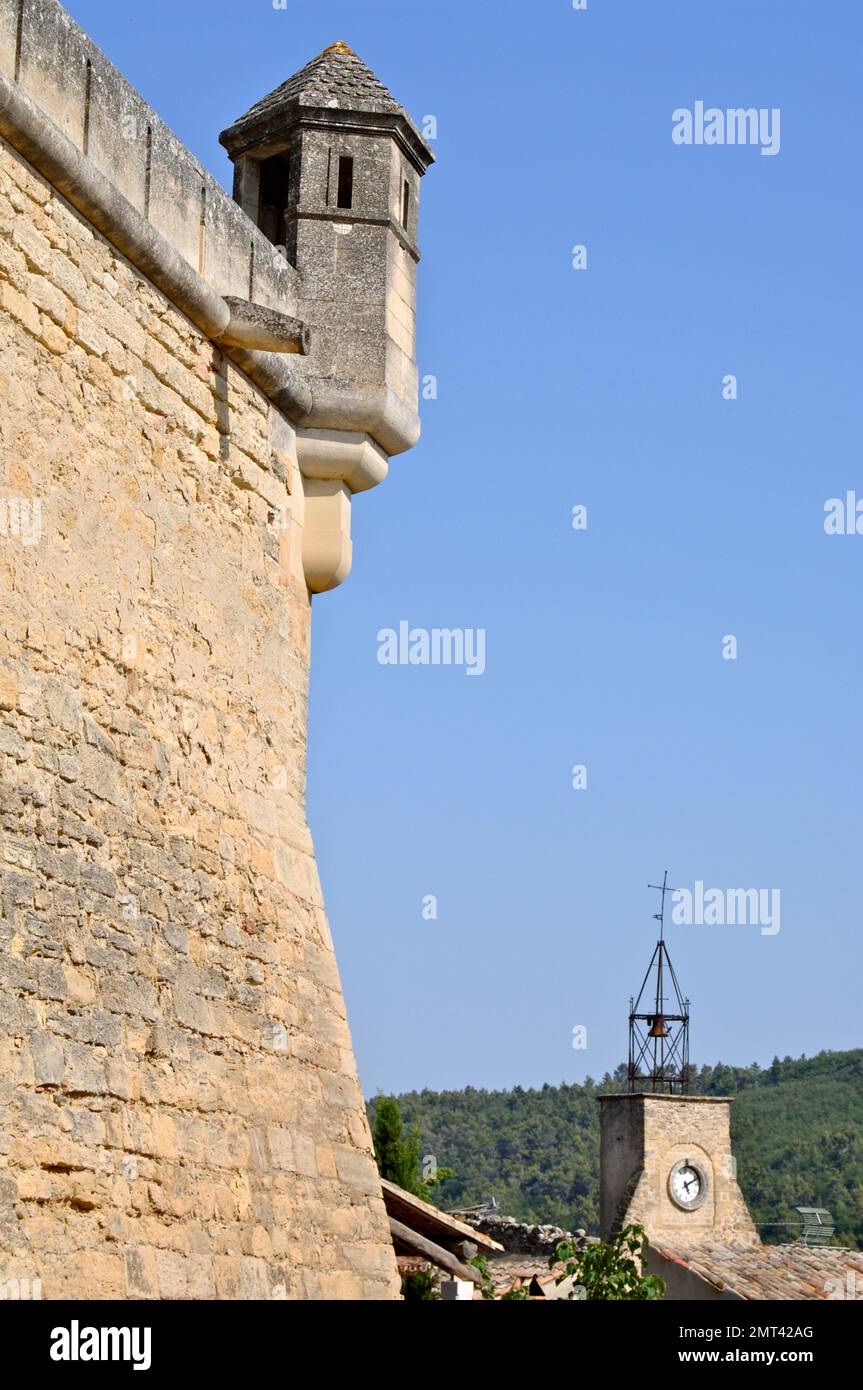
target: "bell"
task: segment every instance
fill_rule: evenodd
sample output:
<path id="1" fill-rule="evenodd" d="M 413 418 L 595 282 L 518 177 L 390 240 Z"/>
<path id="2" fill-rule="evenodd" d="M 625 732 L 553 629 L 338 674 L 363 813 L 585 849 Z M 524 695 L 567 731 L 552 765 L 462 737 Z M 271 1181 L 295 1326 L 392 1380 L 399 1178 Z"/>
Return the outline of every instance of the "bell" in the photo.
<path id="1" fill-rule="evenodd" d="M 651 1026 L 648 1033 L 649 1037 L 659 1038 L 669 1036 L 669 1031 L 662 1016 L 656 1016 L 651 1021 Z"/>

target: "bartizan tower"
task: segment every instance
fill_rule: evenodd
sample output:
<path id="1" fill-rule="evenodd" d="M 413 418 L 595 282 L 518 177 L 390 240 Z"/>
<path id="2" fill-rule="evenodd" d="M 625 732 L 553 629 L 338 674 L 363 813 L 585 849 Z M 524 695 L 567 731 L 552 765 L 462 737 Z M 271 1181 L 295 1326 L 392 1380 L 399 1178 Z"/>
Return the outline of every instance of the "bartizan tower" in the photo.
<path id="1" fill-rule="evenodd" d="M 315 352 L 295 367 L 312 400 L 308 417 L 298 416 L 297 449 L 305 484 L 307 533 L 304 559 L 313 588 L 338 584 L 350 568 L 350 496 L 383 480 L 390 456 L 411 447 L 419 437 L 418 378 L 415 350 L 417 244 L 421 179 L 435 155 L 402 106 L 347 44 L 340 40 L 254 106 L 219 137 L 234 163 L 234 198 L 272 244 L 275 259 L 283 258 L 298 272 L 298 317 L 314 324 Z"/>

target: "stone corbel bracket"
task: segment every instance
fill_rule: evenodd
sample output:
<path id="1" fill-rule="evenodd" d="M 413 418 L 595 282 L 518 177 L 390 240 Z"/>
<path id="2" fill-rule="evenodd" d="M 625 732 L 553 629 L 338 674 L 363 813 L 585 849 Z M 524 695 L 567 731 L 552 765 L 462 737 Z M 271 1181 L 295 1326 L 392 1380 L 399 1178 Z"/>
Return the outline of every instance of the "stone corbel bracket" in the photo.
<path id="1" fill-rule="evenodd" d="M 382 482 L 388 471 L 388 459 L 381 448 L 365 433 L 320 429 L 297 429 L 296 446 L 305 497 L 302 560 L 307 585 L 311 593 L 325 592 L 339 586 L 349 576 L 352 560 L 351 525 L 351 498 L 354 493 L 367 490 Z"/>

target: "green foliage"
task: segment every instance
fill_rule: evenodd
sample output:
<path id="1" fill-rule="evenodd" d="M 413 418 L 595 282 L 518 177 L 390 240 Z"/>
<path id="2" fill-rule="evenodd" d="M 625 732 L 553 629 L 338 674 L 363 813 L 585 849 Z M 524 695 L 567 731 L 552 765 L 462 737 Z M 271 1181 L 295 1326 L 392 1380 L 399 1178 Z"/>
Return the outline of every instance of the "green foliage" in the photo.
<path id="1" fill-rule="evenodd" d="M 623 1229 L 614 1242 L 591 1244 L 583 1250 L 577 1249 L 572 1242 L 563 1241 L 558 1244 L 556 1254 L 548 1261 L 551 1269 L 559 1262 L 564 1262 L 564 1268 L 554 1281 L 559 1284 L 569 1277 L 577 1286 L 568 1292 L 567 1298 L 588 1301 L 637 1301 L 662 1300 L 667 1285 L 659 1276 L 644 1273 L 647 1245 L 644 1229 L 638 1225 L 629 1225 Z"/>
<path id="2" fill-rule="evenodd" d="M 397 1107 L 416 1136 L 416 1164 L 422 1151 L 435 1153 L 456 1171 L 435 1191 L 435 1202 L 445 1208 L 475 1204 L 494 1195 L 500 1207 L 520 1220 L 556 1223 L 566 1229 L 597 1232 L 599 1141 L 597 1094 L 625 1089 L 625 1067 L 597 1082 L 495 1092 L 473 1089 L 439 1093 L 424 1091 L 400 1096 Z M 756 1223 L 800 1221 L 794 1207 L 805 1205 L 827 1207 L 836 1221 L 836 1244 L 863 1249 L 863 1050 L 797 1059 L 774 1060 L 770 1067 L 703 1066 L 693 1071 L 693 1093 L 735 1095 L 732 1122 L 739 1181 Z M 799 1234 L 795 1227 L 762 1225 L 762 1239 L 785 1243 Z M 374 1117 L 381 1104 L 380 1098 L 369 1107 Z"/>
<path id="3" fill-rule="evenodd" d="M 426 1194 L 420 1175 L 420 1138 L 418 1124 L 414 1124 L 406 1135 L 397 1101 L 394 1097 L 380 1097 L 377 1101 L 373 1118 L 373 1137 L 375 1157 L 381 1177 L 396 1184 L 410 1193 L 425 1198 Z"/>
<path id="4" fill-rule="evenodd" d="M 492 1301 L 496 1300 L 493 1282 L 490 1275 L 487 1258 L 477 1254 L 470 1263 L 480 1272 L 482 1280 L 481 1291 L 483 1300 Z M 501 1296 L 500 1301 L 530 1301 L 530 1288 L 521 1281 Z"/>
<path id="5" fill-rule="evenodd" d="M 529 1286 L 522 1281 L 515 1285 L 502 1295 L 499 1301 L 529 1301 L 531 1297 Z"/>
<path id="6" fill-rule="evenodd" d="M 421 1170 L 420 1130 L 417 1122 L 405 1133 L 397 1101 L 394 1097 L 377 1097 L 370 1111 L 375 1156 L 381 1176 L 424 1200 L 429 1200 L 430 1188 L 453 1177 L 452 1168 L 441 1168 L 434 1176 L 424 1177 Z"/>
<path id="7" fill-rule="evenodd" d="M 405 1277 L 402 1282 L 402 1293 L 405 1301 L 443 1301 L 438 1284 L 438 1278 L 434 1270 L 427 1271 L 421 1271 Z"/>
<path id="8" fill-rule="evenodd" d="M 482 1281 L 480 1287 L 483 1300 L 489 1301 L 493 1301 L 495 1298 L 493 1283 L 489 1273 L 487 1257 L 478 1255 L 470 1261 L 471 1265 L 479 1271 Z"/>

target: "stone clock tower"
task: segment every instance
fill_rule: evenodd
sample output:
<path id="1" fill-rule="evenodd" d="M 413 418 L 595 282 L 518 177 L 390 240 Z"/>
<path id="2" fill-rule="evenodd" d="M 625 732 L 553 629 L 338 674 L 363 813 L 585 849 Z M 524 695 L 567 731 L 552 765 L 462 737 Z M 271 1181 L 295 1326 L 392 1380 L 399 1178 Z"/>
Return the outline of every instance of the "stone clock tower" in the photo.
<path id="1" fill-rule="evenodd" d="M 640 1223 L 653 1243 L 697 1244 L 714 1239 L 722 1243 L 758 1244 L 758 1236 L 736 1179 L 730 1139 L 730 1098 L 642 1092 L 601 1096 L 600 1223 L 602 1239 L 611 1240 L 626 1224 Z"/>
<path id="2" fill-rule="evenodd" d="M 758 1244 L 758 1236 L 737 1182 L 730 1135 L 730 1098 L 689 1095 L 689 1002 L 681 991 L 664 936 L 664 901 L 669 889 L 666 872 L 660 891 L 659 936 L 637 999 L 630 1001 L 628 1093 L 601 1096 L 600 1224 L 602 1239 L 613 1239 L 626 1224 L 640 1223 L 653 1243 L 696 1244 L 714 1239 L 724 1243 Z"/>

